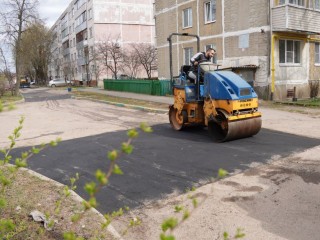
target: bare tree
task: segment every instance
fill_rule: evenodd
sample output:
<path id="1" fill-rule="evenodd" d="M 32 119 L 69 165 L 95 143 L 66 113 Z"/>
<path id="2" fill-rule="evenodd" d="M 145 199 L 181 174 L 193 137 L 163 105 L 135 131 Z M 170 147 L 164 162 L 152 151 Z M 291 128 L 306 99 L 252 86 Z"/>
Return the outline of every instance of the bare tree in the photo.
<path id="1" fill-rule="evenodd" d="M 48 68 L 48 64 L 50 60 L 51 56 L 51 52 L 52 36 L 49 30 L 46 26 L 39 22 L 35 22 L 27 28 L 21 38 L 20 49 L 21 47 L 20 56 L 21 66 L 21 70 L 25 75 L 29 75 L 32 79 L 36 79 L 38 84 L 45 84 L 47 79 Z"/>
<path id="2" fill-rule="evenodd" d="M 142 43 L 138 43 L 136 44 L 132 44 L 132 46 L 136 53 L 138 57 L 140 63 L 143 67 L 145 70 L 148 77 L 149 78 L 153 77 L 152 76 L 152 70 L 154 70 L 156 65 L 157 65 L 157 55 L 156 48 L 151 44 Z"/>
<path id="3" fill-rule="evenodd" d="M 17 81 L 15 95 L 19 92 L 18 90 L 20 86 L 20 70 L 21 40 L 22 34 L 30 23 L 39 18 L 37 12 L 38 0 L 4 0 L 2 3 L 2 10 L 0 13 L 0 23 L 1 21 L 0 33 L 6 35 L 7 39 L 13 48 L 14 56 L 15 60 L 16 74 Z"/>
<path id="4" fill-rule="evenodd" d="M 4 76 L 5 78 L 4 80 L 8 81 L 10 90 L 11 90 L 11 95 L 14 95 L 15 90 L 14 83 L 14 74 L 10 69 L 10 67 L 7 59 L 1 47 L 0 49 L 0 64 L 1 62 L 0 74 Z M 3 85 L 4 89 L 2 90 L 5 90 L 5 84 Z"/>
<path id="5" fill-rule="evenodd" d="M 99 67 L 99 62 L 100 58 L 99 53 L 97 49 L 92 47 L 90 50 L 89 55 L 88 65 L 89 71 L 91 76 L 95 76 L 94 77 L 98 84 L 99 79 L 101 74 L 103 71 L 103 69 Z M 91 66 L 89 69 L 89 65 Z"/>
<path id="6" fill-rule="evenodd" d="M 134 50 L 130 51 L 125 51 L 127 52 L 123 54 L 123 68 L 125 72 L 130 78 L 134 78 L 136 77 L 138 72 L 141 65 L 140 60 L 139 62 L 139 57 L 136 51 Z"/>
<path id="7" fill-rule="evenodd" d="M 109 40 L 100 42 L 97 45 L 97 53 L 102 61 L 102 62 L 106 68 L 112 72 L 113 76 L 117 79 L 118 74 L 122 69 L 122 63 L 123 55 L 121 51 L 121 47 L 119 43 L 118 39 L 115 41 L 110 40 L 110 38 L 107 39 Z"/>

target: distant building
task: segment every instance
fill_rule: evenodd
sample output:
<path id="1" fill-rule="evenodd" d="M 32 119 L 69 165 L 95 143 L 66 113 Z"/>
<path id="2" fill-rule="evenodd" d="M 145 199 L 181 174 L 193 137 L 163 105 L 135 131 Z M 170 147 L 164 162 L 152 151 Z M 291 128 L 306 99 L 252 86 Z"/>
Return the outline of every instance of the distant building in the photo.
<path id="1" fill-rule="evenodd" d="M 113 78 L 111 71 L 102 70 L 104 64 L 90 57 L 95 50 L 95 46 L 99 42 L 108 40 L 117 41 L 122 49 L 129 49 L 131 43 L 147 43 L 154 44 L 155 35 L 154 30 L 153 0 L 126 1 L 90 0 L 73 0 L 55 23 L 51 29 L 54 33 L 53 56 L 52 60 L 49 66 L 49 76 L 52 78 L 67 78 L 73 80 L 82 84 L 89 80 L 94 84 L 103 85 L 102 78 Z M 139 77 L 146 77 L 142 70 Z M 98 76 L 100 81 L 96 82 Z"/>
<path id="2" fill-rule="evenodd" d="M 228 68 L 238 73 L 254 87 L 260 98 L 269 99 L 286 99 L 292 93 L 292 89 L 296 86 L 296 98 L 309 97 L 309 81 L 320 79 L 320 50 L 319 46 L 320 20 L 320 0 L 206 0 L 202 1 L 196 0 L 178 0 L 174 1 L 162 0 L 156 0 L 155 5 L 156 33 L 156 41 L 158 52 L 158 70 L 159 78 L 169 78 L 169 54 L 167 37 L 172 33 L 186 33 L 198 35 L 201 39 L 200 50 L 203 51 L 210 46 L 216 49 L 217 53 L 215 61 L 222 68 Z M 173 73 L 178 74 L 181 65 L 188 64 L 192 55 L 196 53 L 196 38 L 176 37 L 173 39 Z"/>

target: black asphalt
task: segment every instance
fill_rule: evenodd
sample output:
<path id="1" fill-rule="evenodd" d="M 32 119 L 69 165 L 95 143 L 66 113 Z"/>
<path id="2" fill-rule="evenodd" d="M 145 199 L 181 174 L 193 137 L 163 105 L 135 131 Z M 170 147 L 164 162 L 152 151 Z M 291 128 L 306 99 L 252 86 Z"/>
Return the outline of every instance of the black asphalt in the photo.
<path id="1" fill-rule="evenodd" d="M 125 173 L 121 176 L 112 175 L 109 187 L 104 187 L 97 197 L 100 204 L 98 208 L 102 213 L 108 212 L 127 205 L 132 208 L 142 206 L 146 200 L 156 200 L 176 190 L 183 192 L 188 188 L 209 182 L 211 178 L 216 176 L 218 169 L 222 168 L 230 172 L 247 169 L 252 162 L 265 163 L 275 155 L 286 156 L 294 152 L 299 152 L 320 144 L 320 140 L 303 137 L 264 129 L 257 135 L 253 137 L 224 143 L 215 143 L 210 140 L 206 129 L 195 128 L 180 132 L 172 130 L 169 124 L 153 126 L 154 132 L 150 134 L 141 134 L 139 138 L 134 141 L 135 150 L 131 155 L 122 157 L 119 161 L 119 165 Z M 77 171 L 80 175 L 77 191 L 79 195 L 87 199 L 87 195 L 83 189 L 85 183 L 93 180 L 96 169 L 107 170 L 109 162 L 106 156 L 108 151 L 119 148 L 121 143 L 126 140 L 126 131 L 118 131 L 61 142 L 57 147 L 48 149 L 32 159 L 29 163 L 30 168 L 48 177 L 65 184 L 69 184 L 69 178 L 74 176 Z M 16 149 L 16 152 L 20 152 L 24 149 Z"/>
<path id="2" fill-rule="evenodd" d="M 251 163 L 267 163 L 273 156 L 278 155 L 284 157 L 296 152 L 311 148 L 320 144 L 320 140 L 274 131 L 262 129 L 257 136 L 223 143 L 212 142 L 205 128 L 190 128 L 180 132 L 172 130 L 169 123 L 153 126 L 154 132 L 149 134 L 141 133 L 140 137 L 133 142 L 135 149 L 131 155 L 123 155 L 118 163 L 125 175 L 113 175 L 110 180 L 110 184 L 99 193 L 97 197 L 99 204 L 98 210 L 104 213 L 112 211 L 124 206 L 129 206 L 130 208 L 141 207 L 147 202 L 160 199 L 176 190 L 183 192 L 188 188 L 205 184 L 218 174 L 219 167 L 231 172 L 248 169 Z M 71 140 L 61 142 L 57 147 L 49 148 L 32 158 L 29 162 L 29 168 L 59 182 L 69 185 L 69 179 L 79 172 L 80 178 L 76 192 L 85 199 L 89 198 L 83 189 L 84 184 L 95 179 L 94 174 L 97 169 L 107 170 L 109 165 L 106 152 L 120 148 L 122 142 L 127 140 L 126 131 L 119 131 Z M 26 91 L 25 96 L 27 102 L 70 98 L 70 94 L 66 93 L 61 95 L 51 94 L 45 91 L 35 93 Z M 18 156 L 26 148 L 14 149 L 13 155 Z"/>

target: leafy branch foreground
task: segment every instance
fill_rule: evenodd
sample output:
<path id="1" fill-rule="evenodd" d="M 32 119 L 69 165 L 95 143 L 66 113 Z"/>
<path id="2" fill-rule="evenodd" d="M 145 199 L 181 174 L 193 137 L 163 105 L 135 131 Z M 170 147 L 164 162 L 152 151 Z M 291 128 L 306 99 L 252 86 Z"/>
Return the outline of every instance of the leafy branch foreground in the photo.
<path id="1" fill-rule="evenodd" d="M 30 150 L 22 153 L 21 156 L 13 160 L 10 154 L 16 144 L 16 140 L 21 136 L 20 132 L 23 126 L 24 118 L 22 117 L 19 122 L 19 126 L 15 128 L 12 134 L 8 137 L 10 141 L 9 147 L 1 150 L 3 156 L 0 160 L 0 181 L 1 185 L 0 200 L 0 239 L 65 239 L 69 240 L 78 239 L 114 239 L 106 229 L 114 218 L 124 213 L 123 209 L 104 215 L 104 219 L 98 218 L 102 216 L 92 211 L 88 211 L 97 206 L 95 195 L 100 191 L 102 187 L 108 184 L 109 179 L 112 174 L 124 174 L 116 162 L 122 154 L 131 154 L 133 150 L 132 142 L 139 134 L 138 130 L 132 129 L 128 131 L 128 141 L 123 143 L 120 150 L 113 150 L 108 153 L 108 157 L 110 161 L 109 167 L 106 173 L 98 169 L 95 174 L 96 180 L 86 184 L 85 189 L 90 197 L 87 201 L 75 202 L 70 198 L 72 191 L 76 189 L 76 182 L 79 178 L 78 174 L 73 178 L 70 179 L 70 186 L 57 186 L 36 176 L 29 176 L 28 171 L 23 171 L 27 165 L 27 161 L 35 154 L 39 153 L 46 148 L 50 146 L 54 147 L 59 143 L 60 139 L 53 141 L 48 144 L 42 144 L 39 148 L 34 147 Z M 45 221 L 48 226 L 47 230 L 37 223 L 33 222 L 29 217 L 31 210 L 40 209 L 44 214 Z M 140 124 L 140 129 L 144 132 L 152 132 L 151 128 L 144 124 Z M 130 223 L 129 228 L 140 222 L 137 219 Z M 11 165 L 12 161 L 15 165 Z"/>
<path id="2" fill-rule="evenodd" d="M 109 225 L 114 219 L 123 215 L 130 208 L 126 207 L 122 208 L 109 214 L 105 214 L 103 219 L 99 214 L 89 210 L 97 207 L 96 195 L 104 186 L 108 184 L 111 174 L 124 174 L 117 163 L 122 154 L 131 154 L 133 150 L 132 141 L 140 135 L 136 129 L 132 129 L 127 132 L 128 140 L 121 145 L 121 150 L 113 150 L 108 153 L 108 158 L 110 162 L 108 170 L 104 172 L 98 169 L 95 174 L 96 180 L 86 184 L 84 188 L 89 195 L 89 199 L 81 202 L 76 202 L 71 198 L 72 190 L 76 190 L 76 182 L 79 178 L 78 174 L 74 177 L 70 179 L 70 186 L 58 186 L 33 175 L 31 177 L 26 169 L 28 159 L 50 146 L 54 147 L 59 143 L 60 139 L 53 141 L 48 144 L 43 144 L 39 147 L 34 147 L 28 151 L 22 153 L 20 157 L 15 158 L 14 165 L 8 164 L 14 160 L 10 154 L 14 147 L 22 129 L 24 118 L 22 117 L 18 126 L 9 137 L 10 143 L 8 148 L 1 150 L 3 157 L 0 161 L 0 181 L 1 185 L 0 200 L 0 239 L 61 239 L 70 240 L 93 239 L 114 239 L 107 229 Z M 183 206 L 175 206 L 175 213 L 182 213 L 182 218 L 170 217 L 163 221 L 161 227 L 163 231 L 160 236 L 160 240 L 175 240 L 174 231 L 188 219 L 192 213 L 204 200 L 199 203 L 196 197 L 189 197 L 192 202 L 193 209 L 188 209 Z M 44 213 L 44 219 L 45 227 L 33 221 L 30 217 L 30 212 L 36 209 Z M 120 234 L 125 235 L 131 227 L 141 224 L 141 220 L 135 218 L 130 221 L 128 225 Z M 232 239 L 226 231 L 222 236 L 224 240 L 235 239 L 245 237 L 240 228 Z M 152 132 L 151 128 L 144 124 L 140 124 L 140 129 L 144 132 Z M 220 168 L 218 175 L 219 178 L 225 177 L 228 173 Z"/>

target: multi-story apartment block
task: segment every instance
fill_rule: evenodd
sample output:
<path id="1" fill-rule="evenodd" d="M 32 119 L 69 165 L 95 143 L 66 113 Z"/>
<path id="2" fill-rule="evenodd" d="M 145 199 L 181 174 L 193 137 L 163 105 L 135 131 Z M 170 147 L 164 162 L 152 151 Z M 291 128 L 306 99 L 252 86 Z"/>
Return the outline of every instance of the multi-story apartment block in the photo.
<path id="1" fill-rule="evenodd" d="M 52 50 L 53 54 L 52 60 L 49 66 L 49 76 L 53 78 L 57 77 L 70 79 L 82 83 L 90 79 L 91 83 L 104 78 L 113 78 L 112 74 L 106 70 L 100 71 L 103 67 L 102 63 L 90 57 L 94 53 L 96 44 L 107 40 L 116 41 L 121 47 L 121 49 L 129 49 L 131 43 L 145 43 L 154 44 L 154 21 L 153 4 L 154 0 L 116 0 L 112 1 L 106 0 L 73 0 L 52 27 L 54 41 Z M 98 85 L 102 85 L 103 81 L 98 81 Z M 96 74 L 99 70 L 100 77 Z"/>
<path id="2" fill-rule="evenodd" d="M 155 5 L 156 33 L 156 41 L 158 52 L 158 73 L 160 78 L 169 78 L 169 45 L 167 39 L 171 33 L 184 33 L 195 34 L 200 37 L 200 50 L 203 51 L 210 46 L 216 49 L 217 53 L 214 60 L 220 68 L 230 69 L 236 72 L 253 85 L 260 98 L 271 99 L 283 99 L 287 97 L 289 90 L 296 88 L 296 97 L 309 97 L 309 80 L 319 80 L 320 74 L 320 50 L 319 46 L 320 40 L 316 37 L 320 32 L 320 0 L 190 0 L 156 0 Z M 181 65 L 189 65 L 191 56 L 196 53 L 196 38 L 180 36 L 173 39 L 173 72 L 178 74 Z"/>

